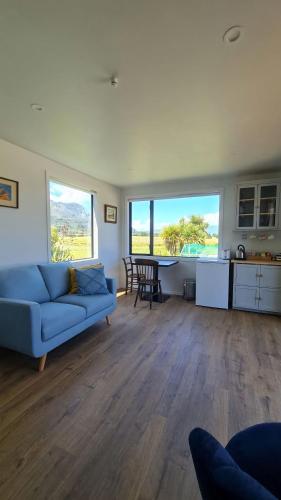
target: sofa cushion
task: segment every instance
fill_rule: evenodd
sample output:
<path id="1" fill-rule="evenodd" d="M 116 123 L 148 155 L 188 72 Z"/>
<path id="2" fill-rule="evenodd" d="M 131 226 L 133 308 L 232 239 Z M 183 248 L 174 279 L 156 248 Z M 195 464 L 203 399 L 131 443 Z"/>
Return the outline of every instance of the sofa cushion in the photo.
<path id="1" fill-rule="evenodd" d="M 231 439 L 226 448 L 232 457 L 242 469 L 261 483 L 277 497 L 281 497 L 280 450 L 281 451 L 281 422 L 271 422 L 254 425 L 238 433 Z"/>
<path id="2" fill-rule="evenodd" d="M 203 429 L 197 428 L 190 433 L 189 442 L 202 497 L 214 500 L 253 500 L 278 500 L 261 484 L 239 467 L 228 452 L 213 436 Z"/>
<path id="3" fill-rule="evenodd" d="M 51 264 L 38 265 L 39 269 L 42 274 L 43 278 L 52 300 L 56 299 L 59 296 L 63 295 L 68 292 L 70 286 L 69 265 L 68 263 L 49 263 Z"/>
<path id="4" fill-rule="evenodd" d="M 94 295 L 90 296 L 90 295 L 85 296 L 75 295 L 68 294 L 57 298 L 56 301 L 57 302 L 68 304 L 73 304 L 85 308 L 87 317 L 91 316 L 107 308 L 112 306 L 114 303 L 114 295 L 110 293 L 106 295 Z"/>
<path id="5" fill-rule="evenodd" d="M 9 268 L 0 269 L 0 297 L 5 298 L 26 300 L 41 303 L 49 301 L 50 297 L 41 273 L 36 265 L 29 265 L 27 266 Z"/>
<path id="6" fill-rule="evenodd" d="M 83 321 L 86 317 L 86 313 L 84 308 L 76 305 L 65 304 L 53 302 L 48 302 L 40 305 L 41 312 L 42 332 L 42 337 L 43 341 L 46 341 L 62 332 L 63 331 Z"/>
<path id="7" fill-rule="evenodd" d="M 71 267 L 69 267 L 70 283 L 69 293 L 72 294 L 76 294 L 78 293 L 78 289 L 76 277 L 76 269 L 78 268 Z M 104 267 L 103 264 L 99 263 L 98 264 L 94 264 L 86 266 L 83 266 L 79 267 L 80 270 L 86 269 L 97 268 L 102 268 Z"/>
<path id="8" fill-rule="evenodd" d="M 79 295 L 84 295 L 107 294 L 109 293 L 104 273 L 104 268 L 91 268 L 82 270 L 76 269 L 76 276 L 78 292 Z"/>

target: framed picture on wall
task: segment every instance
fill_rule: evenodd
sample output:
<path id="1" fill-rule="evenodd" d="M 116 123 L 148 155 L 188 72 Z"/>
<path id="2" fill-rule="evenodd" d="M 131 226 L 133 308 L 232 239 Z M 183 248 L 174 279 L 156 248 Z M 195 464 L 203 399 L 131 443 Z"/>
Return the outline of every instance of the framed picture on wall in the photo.
<path id="1" fill-rule="evenodd" d="M 104 212 L 105 222 L 108 223 L 112 223 L 116 224 L 117 222 L 117 207 L 109 205 L 105 205 L 104 208 Z"/>
<path id="2" fill-rule="evenodd" d="M 18 208 L 18 182 L 13 180 L 1 177 L 0 178 L 0 207 L 14 208 Z"/>

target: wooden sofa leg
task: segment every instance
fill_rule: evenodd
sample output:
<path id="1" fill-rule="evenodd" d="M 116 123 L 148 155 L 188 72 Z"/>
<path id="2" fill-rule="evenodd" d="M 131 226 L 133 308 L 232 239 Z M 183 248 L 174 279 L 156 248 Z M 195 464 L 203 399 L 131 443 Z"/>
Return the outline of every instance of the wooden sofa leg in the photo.
<path id="1" fill-rule="evenodd" d="M 111 324 L 111 320 L 110 316 L 106 316 L 106 321 L 108 326 L 112 325 Z"/>
<path id="2" fill-rule="evenodd" d="M 39 372 L 43 372 L 44 371 L 47 355 L 47 353 L 45 354 L 41 357 L 40 357 L 39 361 L 38 370 Z"/>

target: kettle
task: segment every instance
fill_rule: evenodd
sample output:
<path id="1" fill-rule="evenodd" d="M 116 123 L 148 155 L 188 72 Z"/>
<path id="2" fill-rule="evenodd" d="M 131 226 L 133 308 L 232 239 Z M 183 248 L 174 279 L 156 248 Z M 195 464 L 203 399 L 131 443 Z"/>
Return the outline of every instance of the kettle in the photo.
<path id="1" fill-rule="evenodd" d="M 236 259 L 243 260 L 247 259 L 246 258 L 246 253 L 244 245 L 240 244 L 239 244 L 236 251 Z"/>

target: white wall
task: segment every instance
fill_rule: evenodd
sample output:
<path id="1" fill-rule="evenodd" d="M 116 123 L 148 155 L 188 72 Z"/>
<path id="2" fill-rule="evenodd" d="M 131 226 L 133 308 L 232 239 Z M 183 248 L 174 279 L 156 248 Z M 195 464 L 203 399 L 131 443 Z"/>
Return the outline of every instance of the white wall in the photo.
<path id="1" fill-rule="evenodd" d="M 175 182 L 169 182 L 138 186 L 132 186 L 122 190 L 123 230 L 123 255 L 128 255 L 128 231 L 127 208 L 128 198 L 141 197 L 155 197 L 171 195 L 174 196 L 185 194 L 198 193 L 208 190 L 211 192 L 222 191 L 223 195 L 222 213 L 221 236 L 220 240 L 221 248 L 230 248 L 234 251 L 239 243 L 243 243 L 248 251 L 262 251 L 281 252 L 281 231 L 272 231 L 269 233 L 274 235 L 275 239 L 262 241 L 249 239 L 250 232 L 235 231 L 236 222 L 235 218 L 236 210 L 236 186 L 239 182 L 255 180 L 268 180 L 272 179 L 281 181 L 281 172 L 268 175 L 257 175 L 238 177 L 218 177 L 189 180 L 183 180 Z M 180 263 L 169 269 L 160 270 L 160 278 L 162 279 L 163 287 L 168 293 L 174 293 L 181 294 L 183 287 L 183 278 L 195 278 L 196 259 L 189 260 L 181 258 Z M 281 211 L 279 220 L 281 229 Z M 247 239 L 242 239 L 243 235 L 247 235 Z M 278 207 L 280 212 L 281 206 Z"/>
<path id="2" fill-rule="evenodd" d="M 46 175 L 71 185 L 96 191 L 96 213 L 98 228 L 98 259 L 104 263 L 106 275 L 119 278 L 121 252 L 120 189 L 38 155 L 4 141 L 0 139 L 0 176 L 19 181 L 19 209 L 13 209 L 0 207 L 0 265 L 4 266 L 31 263 L 47 262 L 48 258 L 47 198 Z M 104 223 L 104 203 L 118 206 L 118 224 L 113 224 Z"/>

